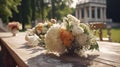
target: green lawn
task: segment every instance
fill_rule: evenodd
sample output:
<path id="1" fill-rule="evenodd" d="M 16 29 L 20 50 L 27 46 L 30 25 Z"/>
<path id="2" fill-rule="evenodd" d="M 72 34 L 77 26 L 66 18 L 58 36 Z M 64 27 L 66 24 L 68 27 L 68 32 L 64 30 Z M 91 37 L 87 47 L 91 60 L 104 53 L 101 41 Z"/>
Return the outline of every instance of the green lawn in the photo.
<path id="1" fill-rule="evenodd" d="M 113 43 L 114 42 L 119 42 L 120 44 L 120 28 L 112 28 L 111 31 L 111 35 Z M 103 37 L 105 37 L 106 39 L 107 35 L 107 30 L 105 29 L 103 29 Z M 98 32 L 98 31 L 97 30 L 97 32 Z M 98 37 L 98 34 L 97 35 Z"/>

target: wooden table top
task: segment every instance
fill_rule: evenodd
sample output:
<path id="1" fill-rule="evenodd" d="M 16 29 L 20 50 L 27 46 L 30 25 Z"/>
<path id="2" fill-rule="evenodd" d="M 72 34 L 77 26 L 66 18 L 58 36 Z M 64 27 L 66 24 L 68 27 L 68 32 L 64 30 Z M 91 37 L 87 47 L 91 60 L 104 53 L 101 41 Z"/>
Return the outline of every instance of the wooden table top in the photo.
<path id="1" fill-rule="evenodd" d="M 12 36 L 12 34 L 10 33 L 2 33 L 1 31 L 0 36 L 1 40 L 5 43 L 5 46 L 9 52 L 15 60 L 17 62 L 18 66 L 23 67 L 120 67 L 120 45 L 119 43 L 105 42 L 101 42 L 99 41 L 98 43 L 100 47 L 100 51 L 99 54 L 101 55 L 97 56 L 92 56 L 94 55 L 87 57 L 89 58 L 84 58 L 76 56 L 72 56 L 64 55 L 60 57 L 54 56 L 56 55 L 49 54 L 45 54 L 45 49 L 39 46 L 35 47 L 30 47 L 26 45 L 28 44 L 27 41 L 26 42 L 24 38 L 25 38 L 25 32 L 21 32 L 16 35 L 18 36 Z"/>

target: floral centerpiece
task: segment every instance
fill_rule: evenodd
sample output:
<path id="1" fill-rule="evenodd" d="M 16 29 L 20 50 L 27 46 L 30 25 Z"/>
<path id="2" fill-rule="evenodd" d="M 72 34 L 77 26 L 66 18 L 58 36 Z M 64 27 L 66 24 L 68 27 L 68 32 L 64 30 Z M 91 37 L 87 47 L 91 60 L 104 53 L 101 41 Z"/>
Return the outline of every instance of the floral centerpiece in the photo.
<path id="1" fill-rule="evenodd" d="M 22 25 L 18 22 L 11 22 L 9 23 L 8 24 L 8 29 L 12 32 L 13 36 L 16 36 L 17 31 L 18 32 L 20 32 L 18 31 L 22 29 Z"/>
<path id="2" fill-rule="evenodd" d="M 54 23 L 48 21 L 44 23 L 38 23 L 34 28 L 27 30 L 27 33 L 25 37 L 25 40 L 28 41 L 29 44 L 27 45 L 32 46 L 36 46 L 40 43 L 43 47 L 45 45 L 44 41 L 45 35 L 47 31 L 53 24 Z"/>
<path id="3" fill-rule="evenodd" d="M 59 54 L 60 55 L 66 53 L 71 54 L 69 55 L 76 54 L 81 56 L 84 52 L 88 50 L 92 50 L 94 49 L 98 50 L 99 47 L 94 36 L 93 35 L 93 34 L 90 29 L 89 26 L 83 23 L 80 23 L 80 21 L 78 19 L 71 15 L 66 15 L 68 16 L 63 19 L 63 23 L 61 24 L 54 24 L 54 25 L 50 27 L 45 36 L 45 46 L 48 52 L 51 53 Z"/>

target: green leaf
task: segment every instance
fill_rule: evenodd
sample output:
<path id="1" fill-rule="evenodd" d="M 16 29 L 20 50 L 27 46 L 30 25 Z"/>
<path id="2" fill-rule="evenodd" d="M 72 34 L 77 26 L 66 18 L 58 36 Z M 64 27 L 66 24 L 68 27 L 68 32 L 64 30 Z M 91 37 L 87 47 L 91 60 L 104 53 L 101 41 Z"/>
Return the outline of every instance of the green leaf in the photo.
<path id="1" fill-rule="evenodd" d="M 13 16 L 13 11 L 18 12 L 17 6 L 20 5 L 21 1 L 22 0 L 0 0 L 0 13 L 1 17 L 0 18 L 2 18 L 3 22 L 9 22 L 9 18 Z"/>
<path id="2" fill-rule="evenodd" d="M 91 45 L 89 49 L 89 50 L 93 50 L 94 49 L 99 50 L 99 47 L 97 42 L 95 45 Z"/>

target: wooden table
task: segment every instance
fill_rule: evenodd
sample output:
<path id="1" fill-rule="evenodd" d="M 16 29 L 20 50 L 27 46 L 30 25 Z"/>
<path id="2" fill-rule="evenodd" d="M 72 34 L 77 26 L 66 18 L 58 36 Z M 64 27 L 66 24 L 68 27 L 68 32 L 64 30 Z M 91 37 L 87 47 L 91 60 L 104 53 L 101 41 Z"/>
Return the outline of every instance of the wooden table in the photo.
<path id="1" fill-rule="evenodd" d="M 2 46 L 2 50 L 1 52 L 3 53 L 1 53 L 4 59 L 2 59 L 4 65 L 6 66 L 4 67 L 10 67 L 10 64 L 13 67 L 15 67 L 17 65 L 19 67 L 120 67 L 120 45 L 119 43 L 105 42 L 100 42 L 100 41 L 98 42 L 100 47 L 100 53 L 99 51 L 100 55 L 98 56 L 92 56 L 94 55 L 87 57 L 89 58 L 84 58 L 76 56 L 72 56 L 64 55 L 60 57 L 54 56 L 56 55 L 49 54 L 45 54 L 45 49 L 39 46 L 35 47 L 32 48 L 32 47 L 27 46 L 27 41 L 25 41 L 24 36 L 25 38 L 25 34 L 24 32 L 22 33 L 18 33 L 16 37 L 15 35 L 14 38 L 11 33 L 0 33 L 0 45 Z M 11 60 L 13 61 L 8 61 L 8 59 Z"/>

